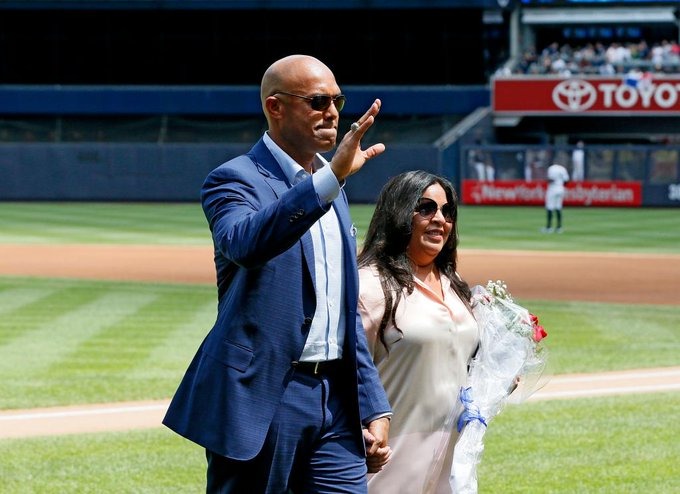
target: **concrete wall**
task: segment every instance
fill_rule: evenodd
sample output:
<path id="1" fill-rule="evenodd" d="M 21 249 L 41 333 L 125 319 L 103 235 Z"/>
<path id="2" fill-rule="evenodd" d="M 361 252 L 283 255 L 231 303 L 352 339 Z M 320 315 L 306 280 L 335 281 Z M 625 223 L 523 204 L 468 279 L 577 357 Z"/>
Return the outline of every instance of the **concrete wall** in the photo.
<path id="1" fill-rule="evenodd" d="M 170 144 L 35 143 L 31 144 L 0 144 L 0 200 L 5 201 L 197 201 L 202 183 L 209 171 L 230 158 L 249 149 L 251 145 L 223 144 Z M 372 160 L 356 175 L 348 179 L 345 189 L 351 202 L 374 202 L 380 189 L 389 177 L 402 171 L 419 168 L 439 173 L 441 170 L 437 148 L 427 144 L 391 144 L 383 154 Z"/>

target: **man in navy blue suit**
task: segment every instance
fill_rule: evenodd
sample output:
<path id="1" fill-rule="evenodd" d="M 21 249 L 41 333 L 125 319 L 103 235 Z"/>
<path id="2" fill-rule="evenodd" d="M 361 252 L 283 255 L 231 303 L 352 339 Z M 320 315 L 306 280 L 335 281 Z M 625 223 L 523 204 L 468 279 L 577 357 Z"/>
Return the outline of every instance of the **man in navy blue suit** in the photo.
<path id="1" fill-rule="evenodd" d="M 366 493 L 366 473 L 378 472 L 389 459 L 388 432 L 392 412 L 371 357 L 357 308 L 358 280 L 356 261 L 356 236 L 343 186 L 347 178 L 386 149 L 381 142 L 362 150 L 360 141 L 380 110 L 381 101 L 377 99 L 343 137 L 329 163 L 321 154 L 336 148 L 339 114 L 346 102 L 331 70 L 318 59 L 304 55 L 291 55 L 275 62 L 266 70 L 261 83 L 261 103 L 269 128 L 249 152 L 220 165 L 207 176 L 201 191 L 202 205 L 212 233 L 217 278 L 218 310 L 216 322 L 198 349 L 171 402 L 163 423 L 174 431 L 205 448 L 207 459 L 207 493 L 271 494 Z"/>

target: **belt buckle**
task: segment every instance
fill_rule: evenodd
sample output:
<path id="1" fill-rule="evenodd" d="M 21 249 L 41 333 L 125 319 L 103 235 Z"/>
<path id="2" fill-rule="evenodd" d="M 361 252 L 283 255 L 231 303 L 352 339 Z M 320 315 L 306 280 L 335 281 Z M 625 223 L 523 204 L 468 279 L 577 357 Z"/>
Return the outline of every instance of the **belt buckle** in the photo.
<path id="1" fill-rule="evenodd" d="M 318 375 L 319 373 L 319 369 L 320 361 L 316 361 L 314 366 L 313 373 L 314 375 Z"/>

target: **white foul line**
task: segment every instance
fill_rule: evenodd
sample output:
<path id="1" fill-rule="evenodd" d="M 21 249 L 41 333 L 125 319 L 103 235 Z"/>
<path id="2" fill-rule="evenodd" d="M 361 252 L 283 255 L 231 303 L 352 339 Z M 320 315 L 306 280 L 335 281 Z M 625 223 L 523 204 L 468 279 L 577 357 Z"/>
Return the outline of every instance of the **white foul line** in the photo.
<path id="1" fill-rule="evenodd" d="M 567 398 L 572 398 L 620 394 L 644 393 L 673 391 L 680 390 L 680 383 L 671 383 L 667 384 L 644 386 L 625 386 L 609 387 L 574 390 L 553 391 L 543 392 L 540 391 L 528 398 L 528 400 L 533 401 L 554 399 Z"/>
<path id="2" fill-rule="evenodd" d="M 85 416 L 126 413 L 137 413 L 158 410 L 163 410 L 167 409 L 169 402 L 167 403 L 148 405 L 111 407 L 101 408 L 57 411 L 33 412 L 14 414 L 0 415 L 0 421 L 19 420 L 25 420 L 57 418 Z"/>

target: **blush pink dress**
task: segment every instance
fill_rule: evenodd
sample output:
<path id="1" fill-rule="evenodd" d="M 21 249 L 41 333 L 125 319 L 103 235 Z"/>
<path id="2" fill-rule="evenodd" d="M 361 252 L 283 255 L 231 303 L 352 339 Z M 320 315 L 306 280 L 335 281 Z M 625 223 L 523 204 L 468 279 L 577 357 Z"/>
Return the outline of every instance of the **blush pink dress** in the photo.
<path id="1" fill-rule="evenodd" d="M 392 459 L 380 473 L 369 475 L 369 494 L 450 494 L 449 476 L 454 446 L 458 436 L 455 422 L 462 408 L 458 398 L 460 387 L 466 385 L 468 364 L 479 342 L 478 326 L 471 313 L 451 288 L 448 279 L 442 277 L 443 298 L 417 279 L 413 293 L 402 297 L 396 313 L 396 321 L 403 334 L 399 333 L 390 321 L 385 333 L 390 349 L 389 355 L 376 335 L 384 310 L 383 293 L 376 270 L 370 267 L 360 268 L 360 294 L 359 307 L 371 351 L 394 412 L 390 425 L 389 443 L 393 450 Z"/>

